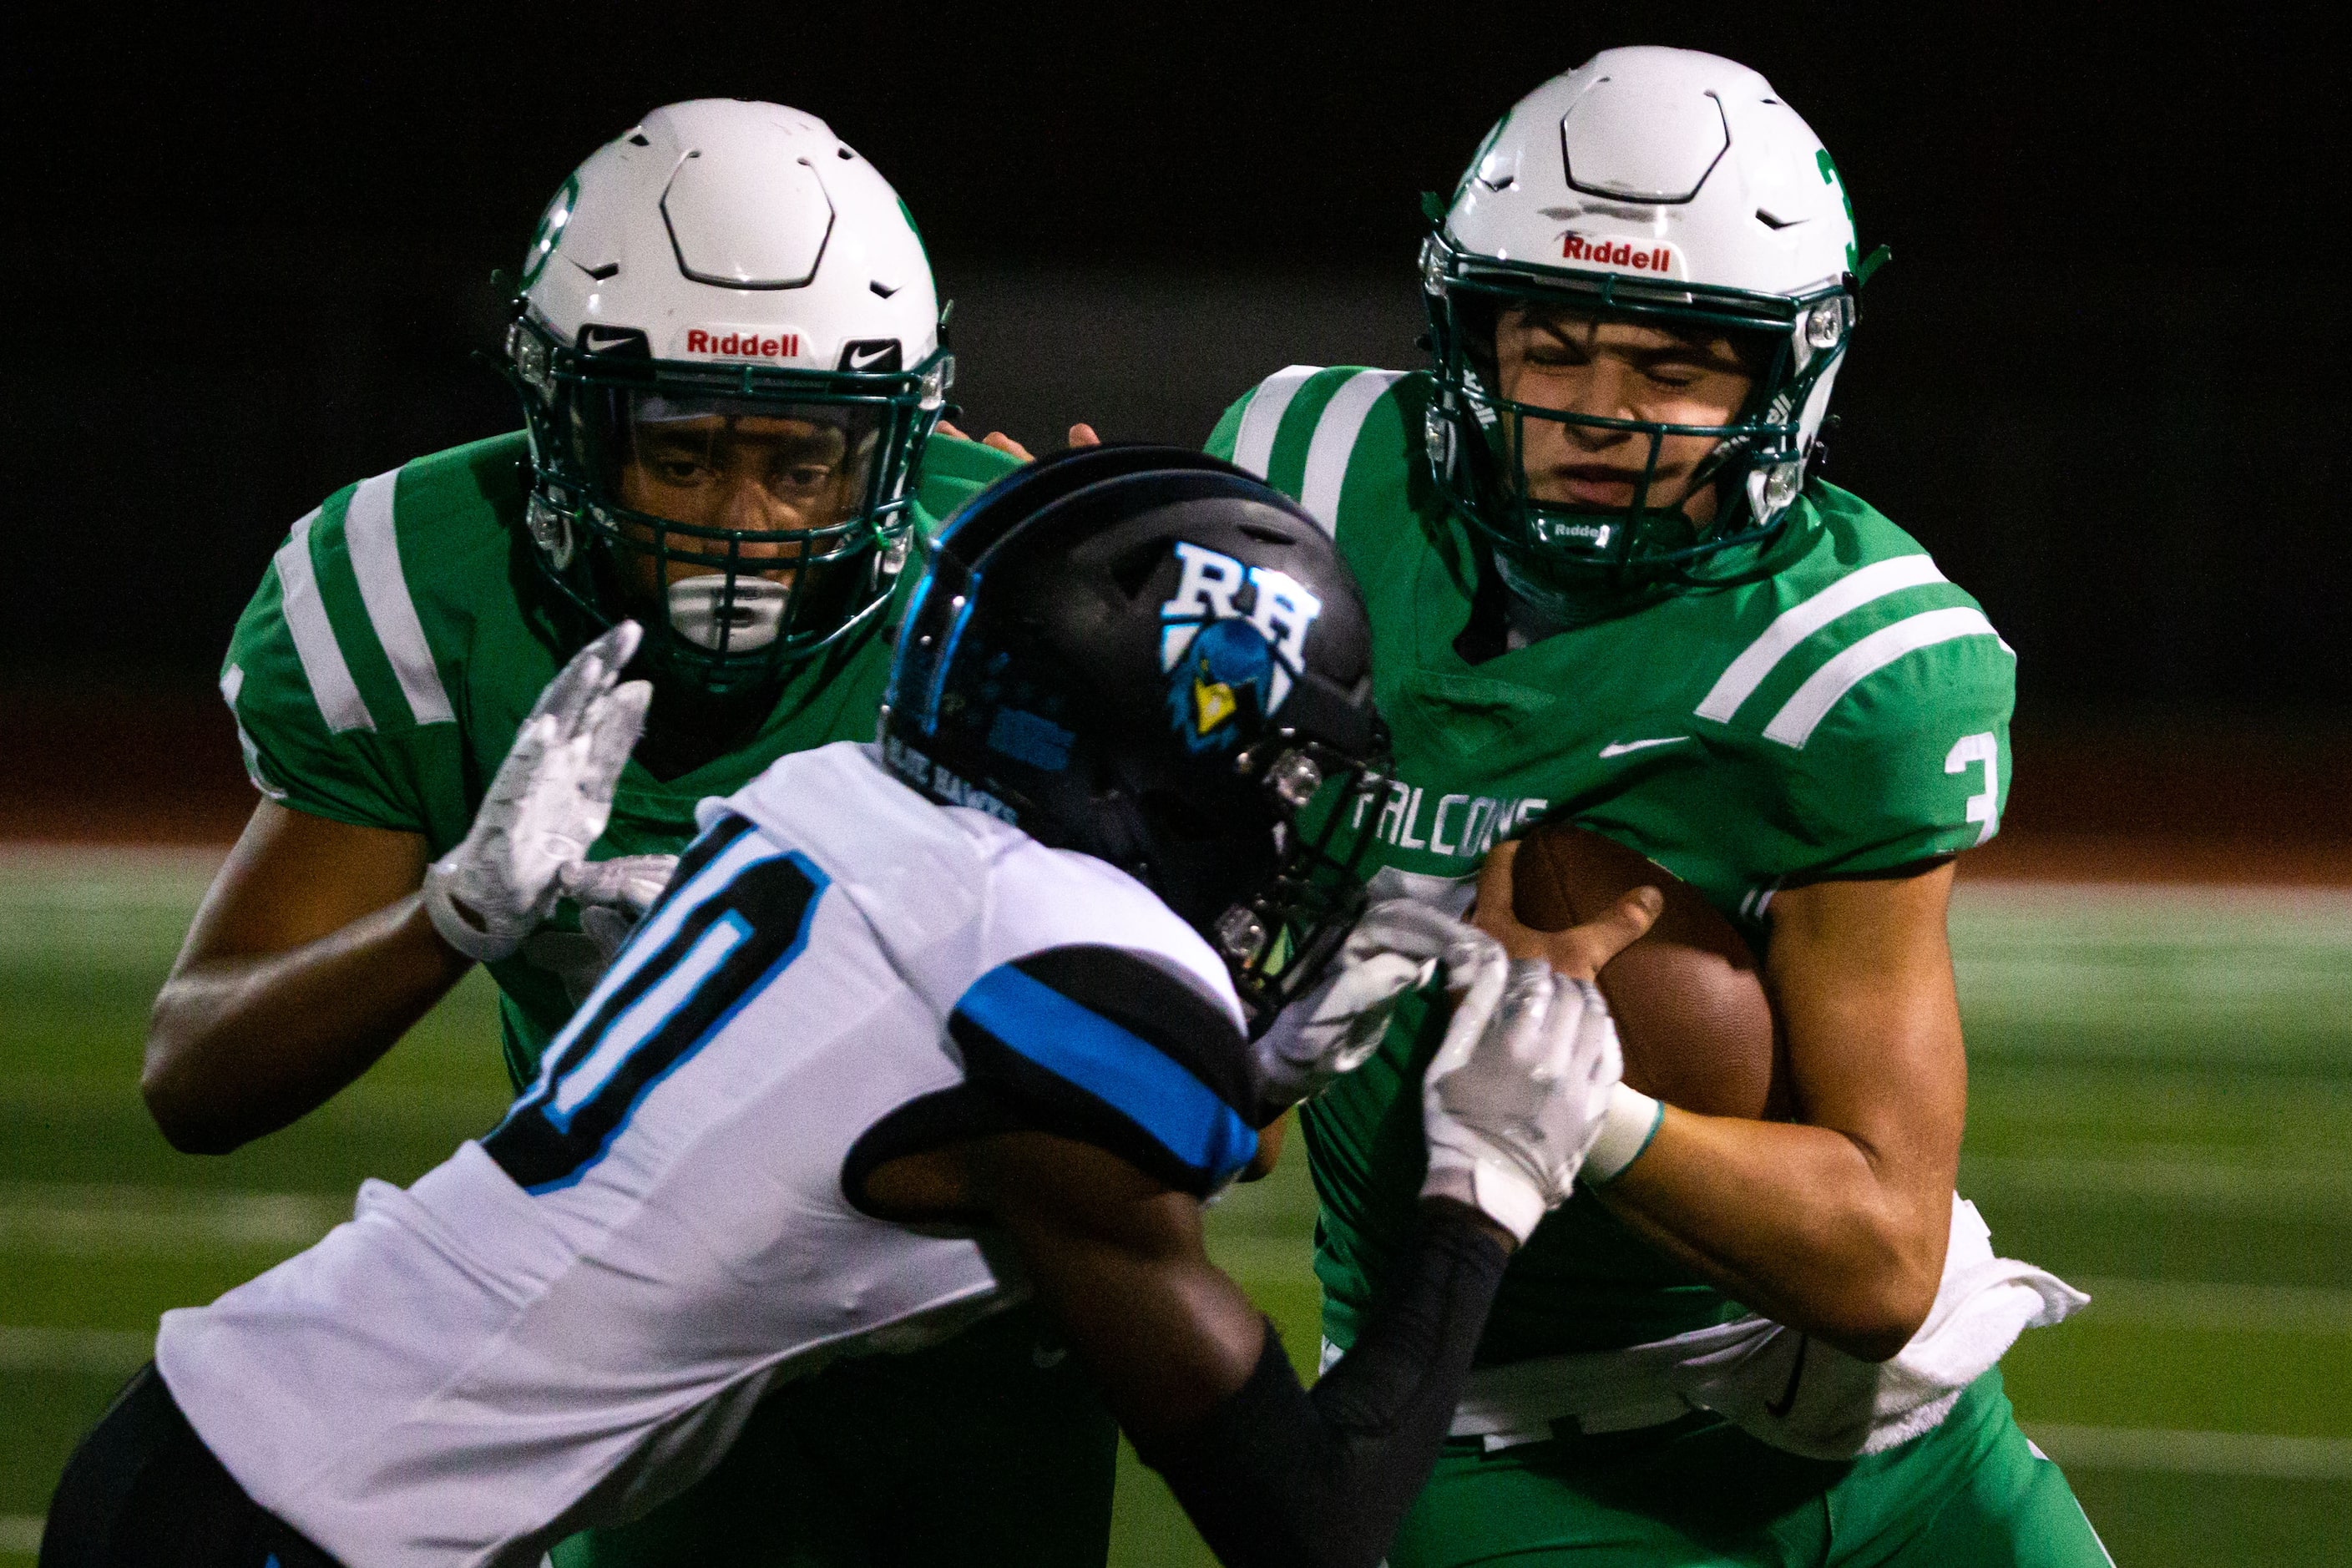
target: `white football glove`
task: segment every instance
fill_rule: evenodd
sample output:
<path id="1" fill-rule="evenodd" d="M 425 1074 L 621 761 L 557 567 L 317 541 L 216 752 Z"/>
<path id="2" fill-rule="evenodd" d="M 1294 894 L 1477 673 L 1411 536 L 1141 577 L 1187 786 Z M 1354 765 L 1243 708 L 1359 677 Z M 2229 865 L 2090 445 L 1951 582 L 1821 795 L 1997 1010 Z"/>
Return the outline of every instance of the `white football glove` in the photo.
<path id="1" fill-rule="evenodd" d="M 1477 1208 L 1524 1241 L 1548 1210 L 1564 1201 L 1610 1115 L 1623 1062 L 1612 1019 L 1597 986 L 1559 974 L 1541 960 L 1509 961 L 1491 941 L 1492 952 L 1475 971 L 1423 1082 L 1423 1122 L 1430 1163 L 1422 1195 L 1445 1197 Z"/>
<path id="2" fill-rule="evenodd" d="M 1360 1065 L 1379 1047 L 1401 998 L 1428 983 L 1442 963 L 1449 967 L 1475 958 L 1477 943 L 1492 943 L 1475 929 L 1411 900 L 1398 897 L 1372 906 L 1360 920 L 1343 945 L 1332 979 L 1286 1012 L 1252 1046 L 1262 1103 L 1271 1110 L 1310 1098 Z"/>
<path id="3" fill-rule="evenodd" d="M 558 874 L 561 895 L 583 906 L 583 913 L 592 907 L 604 912 L 626 911 L 626 926 L 633 928 L 636 920 L 661 896 L 679 858 L 671 854 L 645 854 L 616 857 L 605 860 L 568 862 Z"/>
<path id="4" fill-rule="evenodd" d="M 652 689 L 645 681 L 615 684 L 640 640 L 638 625 L 625 620 L 582 649 L 551 682 L 521 726 L 463 842 L 427 869 L 423 889 L 425 906 L 436 931 L 455 950 L 481 961 L 497 961 L 514 952 L 562 896 L 593 897 L 594 901 L 629 903 L 650 885 L 646 903 L 660 889 L 646 862 L 667 857 L 634 857 L 591 867 L 584 857 L 609 820 L 614 787 L 645 722 Z"/>

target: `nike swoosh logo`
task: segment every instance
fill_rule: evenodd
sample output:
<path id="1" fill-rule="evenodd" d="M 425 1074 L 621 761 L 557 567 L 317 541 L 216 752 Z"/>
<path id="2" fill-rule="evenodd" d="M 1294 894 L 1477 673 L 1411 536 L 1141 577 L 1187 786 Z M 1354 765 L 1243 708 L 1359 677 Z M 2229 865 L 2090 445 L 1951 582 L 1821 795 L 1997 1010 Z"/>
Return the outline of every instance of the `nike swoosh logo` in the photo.
<path id="1" fill-rule="evenodd" d="M 863 369 L 886 358 L 892 352 L 887 346 L 863 353 L 853 350 L 850 355 L 849 368 L 855 371 Z"/>
<path id="2" fill-rule="evenodd" d="M 1810 1336 L 1800 1333 L 1796 1353 L 1788 1382 L 1780 1399 L 1766 1403 L 1766 1413 L 1776 1419 L 1785 1418 L 1793 1407 L 1801 1384 L 1810 1343 Z"/>
<path id="3" fill-rule="evenodd" d="M 1644 739 L 1625 742 L 1615 742 L 1604 746 L 1598 753 L 1601 758 L 1606 759 L 1650 748 L 1680 742 L 1691 739 L 1687 734 L 1675 736 Z"/>

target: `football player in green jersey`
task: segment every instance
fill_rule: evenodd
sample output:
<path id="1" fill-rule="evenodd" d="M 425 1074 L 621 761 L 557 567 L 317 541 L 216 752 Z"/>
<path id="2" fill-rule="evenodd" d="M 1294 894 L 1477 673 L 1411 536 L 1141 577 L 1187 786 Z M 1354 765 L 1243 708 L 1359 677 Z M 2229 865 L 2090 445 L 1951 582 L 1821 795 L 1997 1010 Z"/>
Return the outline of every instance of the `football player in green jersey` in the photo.
<path id="1" fill-rule="evenodd" d="M 1944 920 L 1956 856 L 1993 835 L 2006 795 L 2014 659 L 1978 606 L 1893 522 L 1807 472 L 1867 273 L 1835 166 L 1811 131 L 1757 73 L 1709 55 L 1614 49 L 1531 93 L 1494 129 L 1448 204 L 1433 202 L 1422 269 L 1435 363 L 1428 374 L 1292 367 L 1232 407 L 1210 443 L 1324 519 L 1364 585 L 1374 628 L 1376 698 L 1394 733 L 1397 779 L 1379 825 L 1386 865 L 1374 885 L 1460 910 L 1485 867 L 1478 919 L 1524 956 L 1544 941 L 1509 920 L 1507 839 L 1538 818 L 1570 819 L 1633 848 L 1698 888 L 1754 944 L 1785 1036 L 1793 1121 L 1694 1115 L 1623 1089 L 1577 1198 L 1542 1225 L 1509 1268 L 1445 1456 L 1393 1548 L 1398 1568 L 1475 1562 L 2100 1564 L 2105 1556 L 2061 1475 L 2017 1430 L 1993 1363 L 2022 1327 L 2058 1321 L 2084 1299 L 2042 1271 L 1994 1257 L 1975 1211 L 1954 1196 L 1966 1074 Z M 1304 1110 L 1303 1126 L 1322 1205 L 1317 1261 L 1330 1344 L 1346 1346 L 1399 1247 L 1422 1176 L 1412 1089 L 1441 1018 L 1407 1007 L 1374 1060 Z"/>
<path id="2" fill-rule="evenodd" d="M 479 959 L 499 983 L 507 1065 L 520 1085 L 693 831 L 695 802 L 738 789 L 782 754 L 873 734 L 910 541 L 1015 463 L 998 450 L 933 434 L 952 374 L 928 259 L 905 207 L 874 168 L 814 118 L 780 106 L 709 100 L 659 109 L 588 159 L 547 207 L 526 257 L 506 355 L 527 428 L 418 459 L 339 492 L 296 523 L 236 630 L 221 679 L 262 802 L 213 886 L 154 1010 L 143 1087 L 156 1121 L 181 1149 L 223 1152 L 298 1119 L 359 1076 Z M 846 1363 L 763 1405 L 718 1472 L 643 1521 L 562 1549 L 563 1563 L 1100 1562 L 1106 1551 L 1116 1435 L 1077 1369 L 1020 1312 L 938 1351 Z M 628 760 L 635 714 L 524 725 L 541 691 L 574 654 L 580 680 L 621 644 L 592 639 L 626 616 L 647 627 L 630 670 L 655 689 L 645 738 Z"/>

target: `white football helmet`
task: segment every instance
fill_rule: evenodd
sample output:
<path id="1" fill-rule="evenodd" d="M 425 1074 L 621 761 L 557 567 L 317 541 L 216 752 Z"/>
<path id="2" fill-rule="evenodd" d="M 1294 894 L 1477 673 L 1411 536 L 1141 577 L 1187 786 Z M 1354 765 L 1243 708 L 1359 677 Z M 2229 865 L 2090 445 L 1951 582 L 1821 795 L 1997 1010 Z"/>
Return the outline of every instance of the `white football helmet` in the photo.
<path id="1" fill-rule="evenodd" d="M 900 199 L 877 171 L 814 116 L 772 103 L 708 99 L 662 107 L 591 156 L 548 204 L 525 258 L 506 355 L 528 419 L 536 477 L 526 521 L 540 563 L 561 590 L 601 625 L 641 619 L 656 668 L 713 695 L 755 689 L 870 620 L 888 600 L 907 553 L 913 473 L 952 379 L 952 360 L 940 343 L 940 306 L 922 243 Z"/>
<path id="2" fill-rule="evenodd" d="M 1447 205 L 1434 202 L 1421 266 L 1440 386 L 1428 412 L 1427 447 L 1438 484 L 1501 551 L 1507 575 L 1560 584 L 1606 579 L 1675 580 L 1709 555 L 1770 538 L 1800 492 L 1857 311 L 1861 284 L 1886 253 L 1858 257 L 1852 211 L 1833 163 L 1815 134 L 1756 71 L 1718 57 L 1670 47 L 1610 49 L 1527 95 L 1488 134 Z M 1496 386 L 1493 330 L 1502 309 L 1524 301 L 1732 338 L 1751 345 L 1761 370 L 1750 405 L 1726 426 L 1683 426 L 1570 413 L 1507 401 Z M 1719 487 L 1715 521 L 1697 528 L 1675 506 L 1649 507 L 1646 478 L 1624 509 L 1534 501 L 1517 457 L 1526 419 L 1630 430 L 1648 441 L 1652 467 L 1666 435 L 1714 435 L 1718 442 L 1699 479 Z"/>

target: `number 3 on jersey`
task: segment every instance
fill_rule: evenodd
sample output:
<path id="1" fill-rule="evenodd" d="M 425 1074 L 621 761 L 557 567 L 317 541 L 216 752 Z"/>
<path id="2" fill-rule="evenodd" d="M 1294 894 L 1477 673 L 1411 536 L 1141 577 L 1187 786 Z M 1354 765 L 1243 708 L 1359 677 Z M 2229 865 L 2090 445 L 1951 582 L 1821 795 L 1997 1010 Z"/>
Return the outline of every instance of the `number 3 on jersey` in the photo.
<path id="1" fill-rule="evenodd" d="M 1963 774 L 1973 763 L 1983 764 L 1983 790 L 1967 798 L 1965 821 L 1980 825 L 1976 843 L 1979 847 L 1992 837 L 1998 827 L 1999 769 L 1999 744 L 1995 734 L 1989 731 L 1964 736 L 1954 744 L 1945 762 L 1947 774 Z"/>
<path id="2" fill-rule="evenodd" d="M 602 1155 L 639 1102 L 660 1079 L 699 1049 L 802 952 L 827 878 L 803 856 L 776 849 L 740 817 L 725 818 L 688 849 L 666 892 L 599 984 L 544 1054 L 539 1076 L 482 1145 L 516 1183 L 535 1194 L 571 1185 Z"/>

